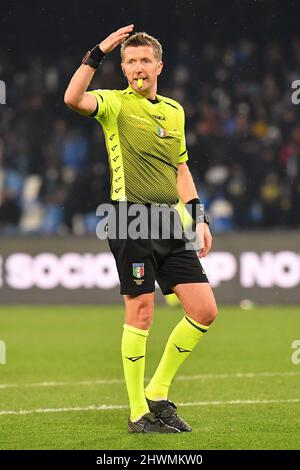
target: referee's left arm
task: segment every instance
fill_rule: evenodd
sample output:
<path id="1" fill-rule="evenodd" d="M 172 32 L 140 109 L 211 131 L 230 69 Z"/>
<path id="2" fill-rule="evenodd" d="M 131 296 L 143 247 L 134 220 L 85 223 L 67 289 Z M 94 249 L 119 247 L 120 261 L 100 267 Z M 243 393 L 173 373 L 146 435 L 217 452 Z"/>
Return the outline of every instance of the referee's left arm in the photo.
<path id="1" fill-rule="evenodd" d="M 178 164 L 177 179 L 177 192 L 179 197 L 185 205 L 188 202 L 198 198 L 197 191 L 191 174 L 187 164 L 184 162 Z M 211 248 L 212 244 L 212 236 L 208 224 L 201 222 L 198 223 L 196 228 L 201 248 L 198 253 L 199 258 L 205 257 L 209 252 Z"/>
<path id="2" fill-rule="evenodd" d="M 177 191 L 180 198 L 184 204 L 185 204 L 191 200 L 198 197 L 197 191 L 194 183 L 193 178 L 186 162 L 182 162 L 184 163 L 179 163 L 178 167 L 177 176 Z"/>

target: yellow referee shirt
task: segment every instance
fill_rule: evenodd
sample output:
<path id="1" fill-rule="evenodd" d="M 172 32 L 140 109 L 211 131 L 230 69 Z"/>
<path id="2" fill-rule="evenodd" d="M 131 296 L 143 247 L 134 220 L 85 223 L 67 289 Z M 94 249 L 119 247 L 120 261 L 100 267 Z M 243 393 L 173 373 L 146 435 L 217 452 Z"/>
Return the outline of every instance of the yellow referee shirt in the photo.
<path id="1" fill-rule="evenodd" d="M 97 97 L 98 107 L 97 114 L 94 116 L 103 128 L 109 160 L 111 175 L 111 200 L 125 200 L 136 203 L 159 203 L 176 204 L 178 200 L 176 185 L 178 164 L 188 160 L 184 130 L 184 111 L 181 105 L 172 99 L 157 95 L 157 102 L 152 102 L 128 87 L 124 90 L 96 90 L 89 92 Z"/>

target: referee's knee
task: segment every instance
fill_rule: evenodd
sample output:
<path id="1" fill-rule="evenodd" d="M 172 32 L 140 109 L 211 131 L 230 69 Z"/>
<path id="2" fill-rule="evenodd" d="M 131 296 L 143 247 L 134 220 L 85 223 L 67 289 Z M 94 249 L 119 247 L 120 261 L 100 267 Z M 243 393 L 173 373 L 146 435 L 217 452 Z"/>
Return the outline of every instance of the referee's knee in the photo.
<path id="1" fill-rule="evenodd" d="M 152 324 L 154 308 L 152 302 L 149 302 L 141 300 L 131 307 L 127 309 L 126 316 L 126 323 L 139 329 L 148 330 Z"/>
<path id="2" fill-rule="evenodd" d="M 153 310 L 146 306 L 140 308 L 137 313 L 136 321 L 138 325 L 137 328 L 148 330 L 150 327 L 152 323 L 153 315 Z"/>
<path id="3" fill-rule="evenodd" d="M 213 323 L 215 320 L 218 314 L 218 309 L 216 304 L 214 304 L 209 310 L 207 316 L 207 326 Z"/>
<path id="4" fill-rule="evenodd" d="M 217 306 L 215 302 L 213 302 L 208 305 L 202 306 L 204 305 L 197 305 L 188 312 L 187 313 L 190 317 L 199 323 L 205 326 L 208 326 L 212 324 L 215 320 L 218 314 L 218 310 Z"/>

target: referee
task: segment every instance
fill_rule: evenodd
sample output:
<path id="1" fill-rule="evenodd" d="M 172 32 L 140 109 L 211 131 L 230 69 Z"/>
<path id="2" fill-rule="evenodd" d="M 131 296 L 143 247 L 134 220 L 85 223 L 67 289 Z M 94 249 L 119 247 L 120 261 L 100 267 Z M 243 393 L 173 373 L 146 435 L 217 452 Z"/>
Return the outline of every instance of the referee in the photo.
<path id="1" fill-rule="evenodd" d="M 217 308 L 211 288 L 198 258 L 204 257 L 210 251 L 212 240 L 207 217 L 198 217 L 200 204 L 193 180 L 187 165 L 188 156 L 185 144 L 184 125 L 184 111 L 181 105 L 175 101 L 157 94 L 157 79 L 163 69 L 161 44 L 154 38 L 145 33 L 132 33 L 135 25 L 131 24 L 112 33 L 85 55 L 80 66 L 73 76 L 65 93 L 65 103 L 74 110 L 86 116 L 94 117 L 102 126 L 105 137 L 111 173 L 111 201 L 116 214 L 126 203 L 126 210 L 137 203 L 147 211 L 147 218 L 157 211 L 161 213 L 160 225 L 169 224 L 170 234 L 167 240 L 161 234 L 163 226 L 158 228 L 159 237 L 155 239 L 147 232 L 147 238 L 130 237 L 129 230 L 125 238 L 111 236 L 109 219 L 109 244 L 116 261 L 126 313 L 121 348 L 125 379 L 130 403 L 129 432 L 138 433 L 174 433 L 191 431 L 191 427 L 177 415 L 176 406 L 168 398 L 170 385 L 179 368 L 205 334 L 217 315 Z M 155 279 L 165 295 L 175 292 L 186 314 L 171 333 L 160 362 L 149 384 L 144 390 L 144 375 L 147 337 L 153 319 Z M 87 90 L 97 68 L 105 56 L 121 44 L 121 69 L 128 82 L 126 90 Z M 178 238 L 175 233 L 176 221 L 168 216 L 180 197 L 196 224 L 196 231 L 201 244 L 198 256 L 194 250 L 187 250 L 185 236 Z"/>

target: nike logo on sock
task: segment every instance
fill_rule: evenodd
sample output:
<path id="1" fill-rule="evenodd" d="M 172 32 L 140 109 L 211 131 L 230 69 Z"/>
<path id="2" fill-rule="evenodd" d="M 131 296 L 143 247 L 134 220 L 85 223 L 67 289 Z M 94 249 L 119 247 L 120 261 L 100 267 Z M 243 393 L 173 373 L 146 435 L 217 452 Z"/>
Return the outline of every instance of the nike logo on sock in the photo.
<path id="1" fill-rule="evenodd" d="M 189 350 L 187 350 L 178 346 L 175 344 L 174 345 L 180 353 L 185 352 L 192 352 Z"/>
<path id="2" fill-rule="evenodd" d="M 140 356 L 126 357 L 125 355 L 126 358 L 133 362 L 135 362 L 144 357 L 145 356 Z"/>

